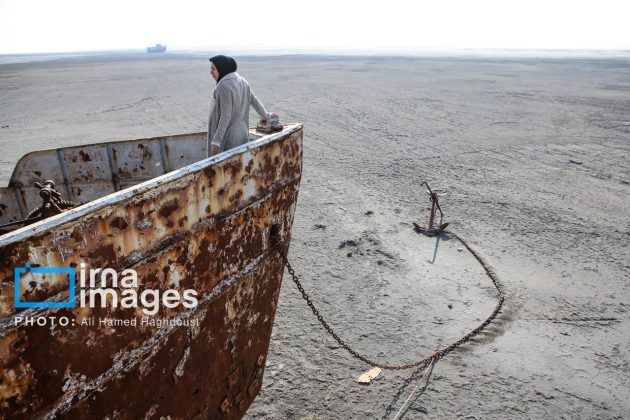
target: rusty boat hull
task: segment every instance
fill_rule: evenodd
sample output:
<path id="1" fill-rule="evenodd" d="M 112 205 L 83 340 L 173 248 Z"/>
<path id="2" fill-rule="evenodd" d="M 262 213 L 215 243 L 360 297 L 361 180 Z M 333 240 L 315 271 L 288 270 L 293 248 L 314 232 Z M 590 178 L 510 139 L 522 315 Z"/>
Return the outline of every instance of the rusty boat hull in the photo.
<path id="1" fill-rule="evenodd" d="M 206 155 L 204 133 L 94 145 L 37 152 L 18 164 L 8 188 L 0 189 L 0 224 L 20 220 L 40 201 L 32 181 L 51 178 L 59 191 L 69 199 L 88 203 L 0 236 L 0 418 L 241 418 L 261 388 L 264 369 L 284 268 L 270 237 L 272 230 L 277 232 L 287 253 L 302 169 L 302 125 L 290 123 L 279 133 L 260 137 L 240 147 L 205 160 L 197 157 Z M 196 290 L 198 300 L 194 307 L 160 305 L 155 314 L 147 316 L 141 306 L 124 308 L 109 301 L 93 308 L 79 303 L 80 286 L 68 288 L 71 275 L 50 277 L 48 282 L 34 281 L 27 271 L 19 277 L 15 269 L 28 263 L 32 267 L 65 267 L 75 271 L 76 279 L 81 267 L 113 268 L 118 274 L 129 268 L 137 271 L 137 290 Z M 75 307 L 18 307 L 18 302 L 64 303 L 74 301 Z"/>

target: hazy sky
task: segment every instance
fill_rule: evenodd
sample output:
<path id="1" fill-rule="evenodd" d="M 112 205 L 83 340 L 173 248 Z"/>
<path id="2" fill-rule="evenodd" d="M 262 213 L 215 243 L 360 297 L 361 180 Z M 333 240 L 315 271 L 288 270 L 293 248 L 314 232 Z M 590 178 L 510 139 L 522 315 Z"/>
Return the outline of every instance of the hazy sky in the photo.
<path id="1" fill-rule="evenodd" d="M 595 1 L 567 0 L 460 0 L 352 2 L 340 0 L 294 1 L 282 0 L 233 1 L 91 0 L 0 0 L 0 54 L 16 53 L 76 51 L 112 49 L 135 49 L 158 43 L 174 47 L 232 47 L 273 49 L 284 48 L 344 48 L 348 49 L 423 48 L 630 49 L 630 0 L 599 0 Z"/>

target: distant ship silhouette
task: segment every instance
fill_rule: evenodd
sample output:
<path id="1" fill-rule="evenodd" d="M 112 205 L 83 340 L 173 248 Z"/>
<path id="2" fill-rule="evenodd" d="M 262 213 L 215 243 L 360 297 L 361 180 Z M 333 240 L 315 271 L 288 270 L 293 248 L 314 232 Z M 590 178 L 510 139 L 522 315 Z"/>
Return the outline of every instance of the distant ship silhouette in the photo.
<path id="1" fill-rule="evenodd" d="M 166 46 L 161 44 L 156 44 L 155 46 L 151 47 L 147 47 L 147 53 L 164 53 L 166 50 Z"/>

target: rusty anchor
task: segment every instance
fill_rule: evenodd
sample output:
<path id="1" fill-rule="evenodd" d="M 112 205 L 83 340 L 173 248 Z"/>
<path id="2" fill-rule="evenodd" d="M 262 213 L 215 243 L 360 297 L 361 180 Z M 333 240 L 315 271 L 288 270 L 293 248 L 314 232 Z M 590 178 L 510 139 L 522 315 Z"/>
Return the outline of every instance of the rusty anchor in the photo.
<path id="1" fill-rule="evenodd" d="M 427 193 L 429 194 L 431 203 L 431 207 L 428 225 L 426 228 L 420 226 L 416 223 L 412 222 L 414 226 L 414 230 L 419 233 L 424 234 L 428 236 L 433 236 L 439 234 L 445 230 L 449 223 L 443 223 L 438 226 L 434 226 L 434 221 L 436 213 L 436 208 L 440 214 L 440 222 L 443 217 L 443 213 L 439 204 L 437 193 L 431 190 L 431 189 L 427 182 L 424 182 L 420 185 L 425 185 L 427 189 Z"/>

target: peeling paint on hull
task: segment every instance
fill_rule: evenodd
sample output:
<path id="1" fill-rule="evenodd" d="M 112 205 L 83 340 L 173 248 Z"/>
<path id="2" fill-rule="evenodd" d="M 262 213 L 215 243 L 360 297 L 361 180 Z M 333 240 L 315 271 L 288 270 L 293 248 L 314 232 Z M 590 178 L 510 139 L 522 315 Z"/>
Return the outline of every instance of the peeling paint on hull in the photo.
<path id="1" fill-rule="evenodd" d="M 288 125 L 282 132 L 267 136 L 218 156 L 197 162 L 125 189 L 121 184 L 118 192 L 0 237 L 0 417 L 25 418 L 138 418 L 148 416 L 179 418 L 241 418 L 261 388 L 268 347 L 284 268 L 276 252 L 271 248 L 270 230 L 275 225 L 288 245 L 302 169 L 302 125 Z M 111 307 L 54 309 L 14 308 L 13 268 L 29 262 L 32 266 L 55 267 L 111 267 L 119 273 L 130 267 L 138 272 L 138 289 L 195 289 L 198 294 L 198 305 L 193 308 L 161 306 L 154 319 L 179 319 L 178 325 L 139 325 L 135 327 L 79 324 L 86 319 L 141 319 L 147 316 L 138 308 Z M 42 287 L 34 281 L 22 282 L 20 301 L 65 301 L 69 299 L 67 282 L 61 281 Z M 63 327 L 16 325 L 16 318 L 66 316 L 76 324 Z M 145 164 L 141 153 L 131 166 Z M 148 140 L 142 146 L 159 149 Z M 78 162 L 89 162 L 78 153 Z"/>

